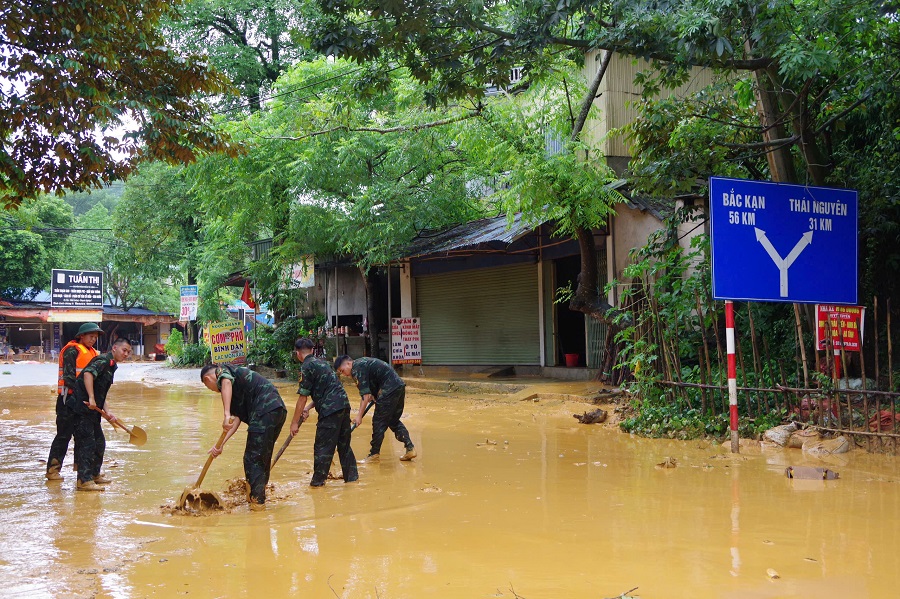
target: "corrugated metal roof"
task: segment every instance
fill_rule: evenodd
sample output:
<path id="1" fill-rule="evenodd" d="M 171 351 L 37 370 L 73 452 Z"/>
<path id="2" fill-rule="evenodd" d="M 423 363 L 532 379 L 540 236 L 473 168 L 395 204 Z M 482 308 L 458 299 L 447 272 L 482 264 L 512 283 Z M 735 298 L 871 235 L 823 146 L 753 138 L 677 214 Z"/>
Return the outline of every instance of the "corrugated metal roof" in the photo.
<path id="1" fill-rule="evenodd" d="M 544 222 L 525 222 L 520 214 L 516 214 L 511 223 L 507 216 L 476 220 L 438 231 L 422 230 L 401 253 L 403 258 L 410 258 L 475 247 L 482 244 L 494 244 L 509 245 L 530 232 Z"/>

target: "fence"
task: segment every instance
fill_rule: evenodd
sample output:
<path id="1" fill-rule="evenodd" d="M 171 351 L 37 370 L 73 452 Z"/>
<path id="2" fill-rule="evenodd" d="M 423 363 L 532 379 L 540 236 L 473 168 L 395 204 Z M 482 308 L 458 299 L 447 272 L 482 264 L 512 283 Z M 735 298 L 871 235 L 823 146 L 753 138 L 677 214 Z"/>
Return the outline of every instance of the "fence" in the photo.
<path id="1" fill-rule="evenodd" d="M 809 308 L 793 305 L 794 321 L 791 325 L 795 348 L 793 359 L 772 355 L 768 337 L 759 333 L 759 305 L 748 303 L 734 309 L 743 322 L 736 329 L 735 347 L 738 369 L 738 398 L 741 417 L 753 419 L 775 411 L 826 433 L 847 435 L 858 445 L 874 452 L 897 454 L 900 435 L 899 393 L 894 392 L 891 308 L 889 299 L 882 312 L 877 297 L 867 310 L 874 317 L 864 326 L 870 341 L 869 358 L 874 357 L 874 367 L 867 372 L 867 352 L 834 351 L 830 321 L 826 322 L 825 350 L 806 351 L 812 332 L 801 312 Z M 657 382 L 671 399 L 685 402 L 689 408 L 715 414 L 728 412 L 728 390 L 725 377 L 724 305 L 702 301 L 698 292 L 691 311 L 673 319 L 671 312 L 663 316 L 657 299 L 638 294 L 632 297 L 631 312 L 649 317 L 636 317 L 635 338 L 655 349 Z M 839 378 L 838 368 L 832 364 L 832 355 L 838 356 L 844 373 L 860 373 L 858 378 Z M 781 338 L 776 346 L 783 348 L 786 340 Z M 844 339 L 844 331 L 838 331 L 837 339 Z M 814 369 L 810 368 L 810 355 L 814 356 Z M 690 354 L 688 363 L 683 354 Z"/>

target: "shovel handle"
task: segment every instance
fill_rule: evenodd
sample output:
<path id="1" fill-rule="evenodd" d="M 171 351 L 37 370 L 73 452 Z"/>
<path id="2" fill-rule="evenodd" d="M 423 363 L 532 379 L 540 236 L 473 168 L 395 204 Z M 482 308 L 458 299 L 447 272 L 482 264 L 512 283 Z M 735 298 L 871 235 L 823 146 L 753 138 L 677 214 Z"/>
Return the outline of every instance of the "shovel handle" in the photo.
<path id="1" fill-rule="evenodd" d="M 112 421 L 108 413 L 102 408 L 97 408 L 97 411 L 99 411 L 103 418 L 107 420 L 111 425 L 115 427 L 117 426 L 122 429 L 126 431 L 130 435 L 134 434 L 128 429 L 129 428 L 117 420 L 116 421 Z"/>
<path id="2" fill-rule="evenodd" d="M 362 416 L 360 420 L 362 420 L 374 404 L 375 406 L 375 401 L 371 401 L 366 407 L 363 412 Z M 357 427 L 357 426 L 355 422 L 351 425 L 350 432 L 352 433 Z"/>
<path id="3" fill-rule="evenodd" d="M 216 457 L 210 454 L 198 478 L 194 488 L 199 488 L 212 462 Z M 221 449 L 221 448 L 225 441 L 228 431 L 223 431 L 215 445 L 216 449 Z"/>
<path id="4" fill-rule="evenodd" d="M 289 434 L 281 447 L 275 456 L 271 465 L 270 469 L 274 467 L 277 462 L 289 445 L 294 436 Z M 300 425 L 302 425 L 302 421 L 301 419 Z"/>

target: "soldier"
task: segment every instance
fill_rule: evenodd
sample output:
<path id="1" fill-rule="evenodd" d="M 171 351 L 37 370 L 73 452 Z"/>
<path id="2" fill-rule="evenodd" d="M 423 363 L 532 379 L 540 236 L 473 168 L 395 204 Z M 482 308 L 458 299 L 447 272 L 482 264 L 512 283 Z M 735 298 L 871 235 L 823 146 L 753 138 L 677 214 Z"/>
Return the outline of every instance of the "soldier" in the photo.
<path id="1" fill-rule="evenodd" d="M 66 404 L 74 415 L 75 461 L 78 466 L 78 478 L 76 489 L 80 491 L 104 491 L 103 485 L 111 481 L 100 475 L 105 449 L 105 439 L 101 426 L 101 410 L 105 409 L 106 397 L 114 379 L 117 363 L 125 360 L 133 353 L 129 340 L 119 338 L 113 344 L 110 352 L 98 355 L 86 366 L 77 378 L 74 393 L 67 397 Z M 115 422 L 117 418 L 106 410 L 109 422 Z"/>
<path id="2" fill-rule="evenodd" d="M 220 393 L 224 409 L 223 430 L 227 431 L 225 442 L 236 432 L 241 422 L 247 422 L 248 431 L 243 460 L 245 476 L 250 489 L 249 502 L 251 510 L 265 510 L 265 491 L 269 479 L 274 446 L 286 419 L 286 407 L 278 391 L 273 384 L 261 375 L 243 366 L 226 365 L 205 365 L 201 370 L 201 380 L 209 390 Z M 214 446 L 208 453 L 214 457 L 221 455 L 222 449 Z"/>
<path id="3" fill-rule="evenodd" d="M 59 359 L 58 392 L 56 407 L 56 417 L 57 433 L 51 444 L 50 454 L 47 461 L 46 478 L 51 481 L 62 480 L 61 469 L 74 429 L 74 414 L 66 405 L 66 397 L 74 393 L 77 377 L 94 357 L 100 354 L 94 347 L 102 330 L 96 323 L 83 323 L 74 338 L 62 348 Z"/>
<path id="4" fill-rule="evenodd" d="M 295 357 L 302 362 L 297 402 L 291 424 L 291 435 L 297 435 L 301 420 L 307 420 L 309 413 L 307 402 L 310 396 L 318 413 L 318 417 L 314 447 L 314 472 L 310 483 L 310 487 L 322 487 L 325 483 L 335 451 L 337 450 L 343 473 L 345 483 L 357 482 L 358 478 L 358 471 L 354 454 L 350 445 L 351 436 L 350 405 L 346 392 L 329 364 L 313 356 L 314 344 L 309 338 L 298 338 L 295 342 Z"/>
<path id="5" fill-rule="evenodd" d="M 372 423 L 373 428 L 370 452 L 365 461 L 378 460 L 385 433 L 389 428 L 394 434 L 396 439 L 405 445 L 406 453 L 400 457 L 400 461 L 410 461 L 417 456 L 408 431 L 400 419 L 404 410 L 405 398 L 405 384 L 389 364 L 376 358 L 364 357 L 355 360 L 346 354 L 336 358 L 334 363 L 335 369 L 339 374 L 353 378 L 361 394 L 361 403 L 355 419 L 356 426 L 360 425 L 367 406 L 372 402 L 376 403 Z"/>

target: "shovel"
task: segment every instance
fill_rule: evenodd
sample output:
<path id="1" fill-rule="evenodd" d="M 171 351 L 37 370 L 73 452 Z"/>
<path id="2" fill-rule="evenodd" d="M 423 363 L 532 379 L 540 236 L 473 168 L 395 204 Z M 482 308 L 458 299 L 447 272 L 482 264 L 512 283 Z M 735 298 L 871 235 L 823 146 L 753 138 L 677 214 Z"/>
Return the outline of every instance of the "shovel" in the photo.
<path id="1" fill-rule="evenodd" d="M 141 447 L 147 442 L 147 434 L 143 429 L 137 426 L 134 426 L 130 429 L 125 425 L 119 421 L 112 422 L 107 412 L 101 408 L 98 408 L 98 410 L 104 418 L 115 427 L 117 426 L 126 431 L 129 435 L 129 443 Z"/>
<path id="2" fill-rule="evenodd" d="M 281 456 L 285 452 L 294 436 L 289 434 L 285 441 L 275 456 L 271 465 L 270 470 L 273 468 Z M 302 425 L 302 419 L 299 424 Z"/>
<path id="3" fill-rule="evenodd" d="M 216 492 L 208 491 L 204 491 L 199 488 L 214 458 L 213 454 L 209 456 L 195 484 L 191 487 L 185 488 L 180 497 L 175 508 L 181 510 L 185 509 L 186 504 L 192 509 L 196 510 L 213 509 L 220 509 L 224 503 Z M 228 431 L 223 431 L 215 446 L 220 450 L 225 441 Z"/>

